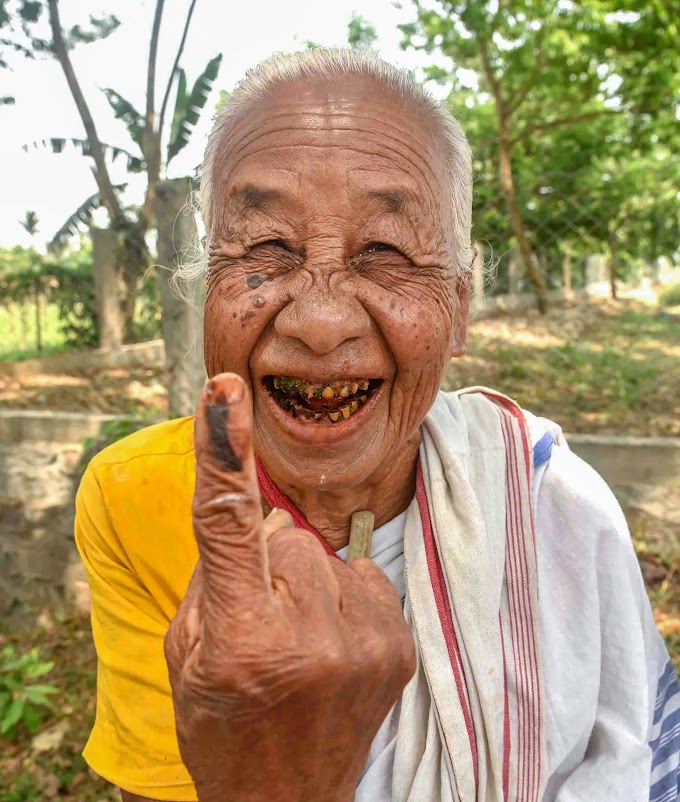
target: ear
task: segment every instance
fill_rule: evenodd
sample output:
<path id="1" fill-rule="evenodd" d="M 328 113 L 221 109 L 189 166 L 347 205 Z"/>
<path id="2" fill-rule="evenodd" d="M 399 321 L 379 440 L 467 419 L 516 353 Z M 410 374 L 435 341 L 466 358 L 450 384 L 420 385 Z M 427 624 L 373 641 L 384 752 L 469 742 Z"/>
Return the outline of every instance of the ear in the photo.
<path id="1" fill-rule="evenodd" d="M 470 289 L 467 281 L 458 279 L 456 283 L 455 292 L 457 300 L 450 341 L 450 358 L 455 358 L 463 356 L 466 350 L 468 333 L 470 294 Z"/>

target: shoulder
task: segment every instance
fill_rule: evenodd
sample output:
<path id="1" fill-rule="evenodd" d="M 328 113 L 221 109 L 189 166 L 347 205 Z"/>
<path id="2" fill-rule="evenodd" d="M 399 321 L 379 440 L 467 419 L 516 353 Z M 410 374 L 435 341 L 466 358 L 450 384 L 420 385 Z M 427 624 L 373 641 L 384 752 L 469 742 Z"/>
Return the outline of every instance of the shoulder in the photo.
<path id="1" fill-rule="evenodd" d="M 76 512 L 82 523 L 89 509 L 102 519 L 106 518 L 116 529 L 123 518 L 127 529 L 140 520 L 148 520 L 167 505 L 186 501 L 189 506 L 195 471 L 193 436 L 194 421 L 192 416 L 163 422 L 140 430 L 105 448 L 92 459 L 83 475 L 76 499 Z"/>
<path id="2" fill-rule="evenodd" d="M 93 458 L 90 464 L 95 471 L 105 467 L 120 465 L 140 460 L 153 460 L 157 457 L 185 457 L 193 452 L 194 417 L 187 417 L 165 421 L 142 429 L 106 447 Z"/>

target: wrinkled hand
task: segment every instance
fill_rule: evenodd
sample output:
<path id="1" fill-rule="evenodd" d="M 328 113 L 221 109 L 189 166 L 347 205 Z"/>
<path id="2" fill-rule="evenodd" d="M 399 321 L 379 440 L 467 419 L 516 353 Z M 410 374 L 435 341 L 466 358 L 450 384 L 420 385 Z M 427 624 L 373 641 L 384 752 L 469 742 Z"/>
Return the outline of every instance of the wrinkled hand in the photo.
<path id="1" fill-rule="evenodd" d="M 263 521 L 253 453 L 251 400 L 243 380 L 232 374 L 222 374 L 208 382 L 199 401 L 195 425 L 196 471 L 193 517 L 200 558 L 186 595 L 168 631 L 165 643 L 181 753 L 202 802 L 347 802 L 352 799 L 374 735 L 415 669 L 414 645 L 396 591 L 384 573 L 369 560 L 356 560 L 350 567 L 328 555 L 312 534 L 293 527 L 289 513 L 276 509 Z"/>

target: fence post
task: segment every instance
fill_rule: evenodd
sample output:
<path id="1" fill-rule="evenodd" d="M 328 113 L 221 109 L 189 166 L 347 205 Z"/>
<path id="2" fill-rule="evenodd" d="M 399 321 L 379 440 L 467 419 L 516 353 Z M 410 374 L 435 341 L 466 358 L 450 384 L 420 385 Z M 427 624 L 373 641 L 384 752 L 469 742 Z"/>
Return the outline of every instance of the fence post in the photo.
<path id="1" fill-rule="evenodd" d="M 170 415 L 183 416 L 193 414 L 200 390 L 206 380 L 203 358 L 203 304 L 205 293 L 204 276 L 182 283 L 178 293 L 172 283 L 175 268 L 180 264 L 184 253 L 192 249 L 197 235 L 196 223 L 193 211 L 185 206 L 191 191 L 190 179 L 184 178 L 161 182 L 156 189 L 155 207 L 158 229 L 158 276 L 160 285 L 162 308 L 161 324 L 166 356 L 166 380 Z"/>
<path id="2" fill-rule="evenodd" d="M 119 282 L 115 261 L 116 237 L 115 233 L 108 229 L 92 228 L 91 232 L 93 251 L 93 275 L 97 302 L 99 347 L 111 349 L 119 348 L 123 341 L 124 323 L 120 307 Z"/>
<path id="3" fill-rule="evenodd" d="M 473 316 L 479 313 L 485 307 L 484 290 L 484 244 L 479 240 L 474 243 L 476 250 L 475 257 L 473 262 L 472 275 L 472 298 L 471 311 Z"/>
<path id="4" fill-rule="evenodd" d="M 512 298 L 513 303 L 515 298 L 518 294 L 519 296 L 522 266 L 515 252 L 512 252 L 508 264 L 508 293 Z"/>
<path id="5" fill-rule="evenodd" d="M 570 294 L 572 291 L 572 251 L 567 247 L 564 254 L 563 265 L 563 275 L 562 286 L 565 293 Z"/>

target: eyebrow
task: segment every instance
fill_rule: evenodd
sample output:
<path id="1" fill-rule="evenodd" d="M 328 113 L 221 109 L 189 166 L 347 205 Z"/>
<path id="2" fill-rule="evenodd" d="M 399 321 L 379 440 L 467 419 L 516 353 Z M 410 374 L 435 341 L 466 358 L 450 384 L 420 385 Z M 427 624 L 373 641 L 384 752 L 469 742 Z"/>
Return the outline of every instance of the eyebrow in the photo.
<path id="1" fill-rule="evenodd" d="M 387 213 L 404 214 L 409 204 L 409 197 L 400 190 L 392 189 L 388 190 L 371 190 L 365 193 L 366 197 L 379 203 Z"/>
<path id="2" fill-rule="evenodd" d="M 236 190 L 230 198 L 229 204 L 239 212 L 243 212 L 251 210 L 266 210 L 281 199 L 282 193 L 274 189 L 266 189 L 252 185 L 248 185 Z"/>

